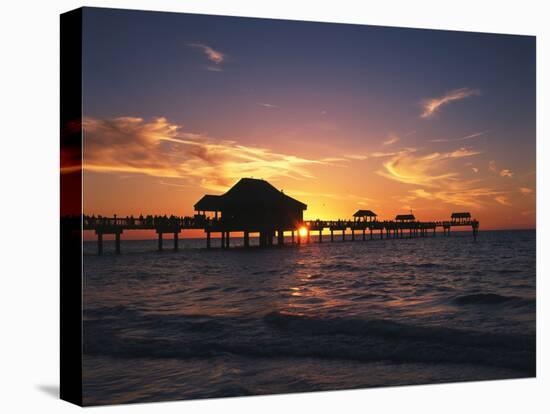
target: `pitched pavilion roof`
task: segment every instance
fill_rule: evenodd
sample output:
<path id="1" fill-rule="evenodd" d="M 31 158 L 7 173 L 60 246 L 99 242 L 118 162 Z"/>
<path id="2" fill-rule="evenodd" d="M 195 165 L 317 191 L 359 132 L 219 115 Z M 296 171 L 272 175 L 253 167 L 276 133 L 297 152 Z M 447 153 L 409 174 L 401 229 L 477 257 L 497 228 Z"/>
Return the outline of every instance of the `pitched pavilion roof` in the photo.
<path id="1" fill-rule="evenodd" d="M 376 214 L 370 210 L 358 210 L 357 212 L 353 214 L 353 217 L 375 217 L 378 215 Z"/>
<path id="2" fill-rule="evenodd" d="M 454 212 L 456 213 L 452 213 L 451 218 L 454 219 L 467 218 L 467 219 L 471 218 L 471 216 L 469 212 Z"/>
<path id="3" fill-rule="evenodd" d="M 298 209 L 304 210 L 307 209 L 307 205 L 289 196 L 278 190 L 268 182 L 260 179 L 243 178 L 225 193 L 219 196 L 211 195 L 205 195 L 194 205 L 195 211 L 219 211 L 230 208 L 239 208 L 243 207 L 252 208 L 262 208 L 271 207 Z"/>

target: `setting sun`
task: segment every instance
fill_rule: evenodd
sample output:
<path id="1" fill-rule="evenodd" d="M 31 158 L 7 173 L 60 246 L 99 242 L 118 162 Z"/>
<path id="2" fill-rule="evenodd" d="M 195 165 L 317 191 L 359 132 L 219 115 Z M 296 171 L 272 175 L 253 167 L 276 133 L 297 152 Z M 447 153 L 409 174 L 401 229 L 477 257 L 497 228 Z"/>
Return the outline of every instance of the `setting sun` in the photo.
<path id="1" fill-rule="evenodd" d="M 302 227 L 298 230 L 300 237 L 304 237 L 307 236 L 308 231 L 306 227 Z"/>

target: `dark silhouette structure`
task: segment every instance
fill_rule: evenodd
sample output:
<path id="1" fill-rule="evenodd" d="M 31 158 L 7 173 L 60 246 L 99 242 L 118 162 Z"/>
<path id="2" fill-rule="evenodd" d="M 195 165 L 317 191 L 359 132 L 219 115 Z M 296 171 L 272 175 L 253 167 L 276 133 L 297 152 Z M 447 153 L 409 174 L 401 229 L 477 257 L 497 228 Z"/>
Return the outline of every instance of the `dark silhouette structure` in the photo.
<path id="1" fill-rule="evenodd" d="M 459 223 L 463 222 L 468 221 L 471 219 L 471 216 L 469 212 L 456 212 L 451 214 L 451 221 Z"/>
<path id="2" fill-rule="evenodd" d="M 369 222 L 376 221 L 377 215 L 373 211 L 369 210 L 358 210 L 357 212 L 353 214 L 354 219 L 357 221 Z"/>
<path id="3" fill-rule="evenodd" d="M 398 215 L 395 217 L 395 221 L 402 222 L 412 222 L 416 220 L 415 216 L 412 214 L 400 214 L 402 215 Z"/>
<path id="4" fill-rule="evenodd" d="M 206 234 L 206 247 L 211 248 L 211 233 L 221 233 L 221 248 L 229 248 L 231 232 L 243 232 L 244 247 L 250 247 L 250 233 L 259 233 L 259 245 L 263 247 L 273 245 L 273 239 L 277 235 L 277 245 L 282 246 L 285 242 L 285 232 L 290 232 L 292 244 L 300 244 L 305 237 L 305 242 L 310 242 L 310 231 L 318 232 L 318 242 L 323 243 L 323 231 L 330 231 L 330 242 L 335 241 L 334 232 L 341 232 L 341 240 L 346 242 L 346 232 L 350 229 L 351 241 L 356 241 L 356 231 L 366 240 L 366 233 L 369 232 L 369 239 L 373 239 L 374 232 L 379 232 L 379 238 L 403 238 L 408 230 L 408 238 L 427 237 L 430 231 L 434 237 L 438 227 L 442 228 L 444 236 L 450 236 L 452 227 L 471 227 L 475 241 L 479 227 L 479 221 L 471 218 L 470 212 L 452 213 L 451 220 L 435 221 L 418 221 L 413 214 L 396 215 L 395 220 L 377 221 L 377 214 L 370 210 L 358 210 L 351 219 L 325 220 L 303 220 L 303 211 L 307 209 L 307 205 L 283 193 L 264 180 L 243 178 L 223 195 L 204 195 L 194 206 L 197 213 L 193 217 L 165 216 L 113 217 L 90 216 L 84 215 L 82 219 L 82 229 L 96 231 L 98 246 L 98 254 L 103 254 L 103 235 L 114 235 L 116 253 L 120 253 L 121 236 L 125 230 L 154 230 L 158 235 L 158 249 L 163 251 L 163 234 L 173 234 L 174 250 L 178 250 L 179 234 L 184 229 L 202 229 Z"/>
<path id="5" fill-rule="evenodd" d="M 284 243 L 284 231 L 294 231 L 303 223 L 303 211 L 307 209 L 307 205 L 289 196 L 278 190 L 266 181 L 261 179 L 243 178 L 223 195 L 206 195 L 193 206 L 200 216 L 206 216 L 207 212 L 214 213 L 214 219 L 209 221 L 209 225 L 205 229 L 209 240 L 211 232 L 222 232 L 222 247 L 228 247 L 231 231 L 244 231 L 245 246 L 249 245 L 249 233 L 260 233 L 260 246 L 273 244 L 273 237 L 277 231 L 279 245 Z"/>

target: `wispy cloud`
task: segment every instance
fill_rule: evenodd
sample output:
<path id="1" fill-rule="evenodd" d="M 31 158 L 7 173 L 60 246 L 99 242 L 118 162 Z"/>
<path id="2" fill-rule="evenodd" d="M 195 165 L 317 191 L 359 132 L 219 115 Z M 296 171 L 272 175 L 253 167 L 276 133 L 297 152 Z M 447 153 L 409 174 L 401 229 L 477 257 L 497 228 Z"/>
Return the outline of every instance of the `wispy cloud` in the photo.
<path id="1" fill-rule="evenodd" d="M 173 124 L 165 118 L 158 118 L 147 121 L 136 117 L 121 117 L 109 119 L 85 118 L 84 123 L 84 133 L 86 140 L 86 156 L 84 162 L 84 169 L 89 171 L 124 174 L 141 174 L 168 179 L 179 179 L 178 184 L 190 183 L 214 190 L 223 190 L 240 178 L 247 177 L 274 179 L 285 177 L 299 180 L 313 177 L 309 167 L 325 163 L 324 161 L 307 159 L 294 155 L 275 152 L 266 148 L 241 145 L 231 140 L 223 140 L 184 131 L 180 125 Z"/>
<path id="2" fill-rule="evenodd" d="M 384 169 L 378 172 L 381 175 L 396 181 L 404 183 L 425 186 L 437 186 L 443 181 L 448 181 L 459 174 L 451 171 L 446 167 L 446 161 L 453 159 L 468 157 L 480 154 L 480 152 L 467 148 L 460 148 L 456 150 L 448 152 L 435 152 L 422 155 L 412 151 L 404 150 L 399 152 L 389 160 L 383 164 Z"/>
<path id="3" fill-rule="evenodd" d="M 533 193 L 533 190 L 531 188 L 525 187 L 520 187 L 519 190 L 523 195 L 528 195 Z"/>
<path id="4" fill-rule="evenodd" d="M 273 104 L 267 103 L 258 103 L 258 105 L 269 109 L 273 109 L 278 108 L 278 106 Z"/>
<path id="5" fill-rule="evenodd" d="M 476 132 L 463 137 L 448 139 L 433 139 L 429 142 L 441 143 L 442 142 L 456 142 L 469 140 L 477 138 L 486 134 L 491 131 L 483 131 L 481 132 Z"/>
<path id="6" fill-rule="evenodd" d="M 409 190 L 407 195 L 401 197 L 400 201 L 409 205 L 420 199 L 449 204 L 459 207 L 480 208 L 487 202 L 495 198 L 504 196 L 505 192 L 483 185 L 479 179 L 466 179 L 460 175 L 459 171 L 452 168 L 454 160 L 472 157 L 482 153 L 470 148 L 463 147 L 453 151 L 425 153 L 418 150 L 414 151 L 404 150 L 393 156 L 387 161 L 383 163 L 383 169 L 378 171 L 378 174 L 395 181 L 417 187 Z"/>
<path id="7" fill-rule="evenodd" d="M 361 161 L 369 159 L 384 158 L 395 156 L 404 152 L 413 152 L 417 150 L 414 148 L 402 148 L 404 149 L 394 151 L 390 151 L 386 152 L 380 151 L 368 152 L 357 154 L 349 154 L 345 157 L 352 160 L 357 160 Z"/>
<path id="8" fill-rule="evenodd" d="M 462 100 L 475 95 L 479 95 L 480 91 L 476 89 L 466 88 L 460 88 L 448 92 L 444 95 L 440 97 L 425 99 L 422 103 L 423 111 L 420 116 L 423 118 L 429 118 L 436 114 L 440 109 L 441 107 L 454 101 Z"/>
<path id="9" fill-rule="evenodd" d="M 514 173 L 509 169 L 502 169 L 499 174 L 502 177 L 507 177 L 509 178 L 514 176 Z"/>
<path id="10" fill-rule="evenodd" d="M 496 162 L 494 160 L 490 160 L 488 164 L 488 168 L 490 172 L 496 173 L 497 171 Z"/>
<path id="11" fill-rule="evenodd" d="M 410 204 L 419 199 L 429 200 L 435 202 L 434 207 L 439 203 L 444 203 L 453 205 L 458 207 L 477 208 L 481 208 L 486 200 L 496 197 L 501 197 L 503 193 L 492 188 L 482 186 L 478 186 L 476 181 L 454 181 L 443 187 L 436 189 L 417 189 L 409 191 L 409 195 L 404 197 L 401 201 Z"/>
<path id="12" fill-rule="evenodd" d="M 389 136 L 388 139 L 382 142 L 382 145 L 386 146 L 391 145 L 397 143 L 400 139 L 401 138 L 396 135 L 393 135 L 393 134 Z"/>
<path id="13" fill-rule="evenodd" d="M 501 195 L 494 198 L 494 200 L 498 203 L 504 206 L 509 206 L 511 205 L 507 196 L 503 195 Z"/>
<path id="14" fill-rule="evenodd" d="M 206 66 L 207 70 L 214 71 L 222 71 L 221 64 L 226 60 L 226 55 L 223 53 L 205 44 L 199 43 L 189 43 L 188 46 L 202 50 L 206 56 L 214 65 Z"/>

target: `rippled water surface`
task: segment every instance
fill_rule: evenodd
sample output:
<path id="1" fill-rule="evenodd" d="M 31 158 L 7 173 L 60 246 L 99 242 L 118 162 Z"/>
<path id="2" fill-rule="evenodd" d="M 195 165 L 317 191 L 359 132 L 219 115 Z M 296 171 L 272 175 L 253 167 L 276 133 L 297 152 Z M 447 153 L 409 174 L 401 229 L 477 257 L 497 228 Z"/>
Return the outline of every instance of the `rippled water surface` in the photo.
<path id="1" fill-rule="evenodd" d="M 511 231 L 507 232 L 481 232 L 476 243 L 469 233 L 455 233 L 450 237 L 315 243 L 281 249 L 203 249 L 204 240 L 180 240 L 181 251 L 155 252 L 156 241 L 122 241 L 123 255 L 94 256 L 95 243 L 85 242 L 84 274 L 85 344 L 84 369 L 84 403 L 99 404 L 325 390 L 452 381 L 528 377 L 535 375 L 535 231 Z M 107 243 L 106 253 L 115 249 Z"/>

